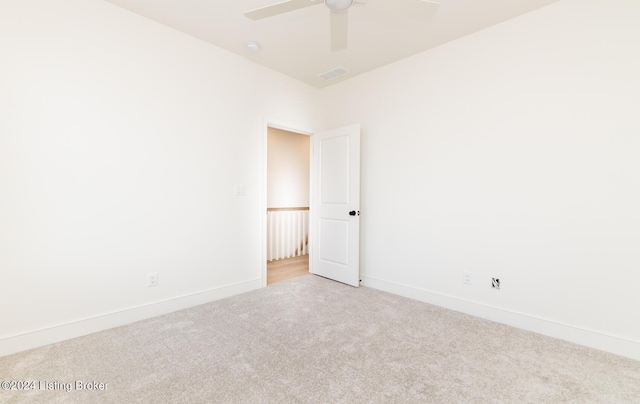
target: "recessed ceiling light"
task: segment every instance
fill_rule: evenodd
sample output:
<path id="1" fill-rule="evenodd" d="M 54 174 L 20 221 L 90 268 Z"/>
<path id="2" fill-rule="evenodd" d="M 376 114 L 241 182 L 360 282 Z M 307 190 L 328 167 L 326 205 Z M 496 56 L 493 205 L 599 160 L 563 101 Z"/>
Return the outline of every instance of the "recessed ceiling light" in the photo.
<path id="1" fill-rule="evenodd" d="M 250 42 L 245 43 L 245 47 L 248 52 L 253 53 L 258 53 L 261 49 L 261 45 L 258 43 L 254 41 L 250 41 Z"/>

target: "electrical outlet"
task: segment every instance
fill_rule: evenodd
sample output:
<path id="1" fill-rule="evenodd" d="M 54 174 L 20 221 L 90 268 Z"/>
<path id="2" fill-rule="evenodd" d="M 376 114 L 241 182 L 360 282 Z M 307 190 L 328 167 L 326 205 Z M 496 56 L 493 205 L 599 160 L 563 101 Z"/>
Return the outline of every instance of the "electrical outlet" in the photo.
<path id="1" fill-rule="evenodd" d="M 148 274 L 148 287 L 154 287 L 158 285 L 158 276 L 157 272 L 153 272 Z"/>
<path id="2" fill-rule="evenodd" d="M 472 277 L 471 272 L 465 271 L 467 272 L 463 272 L 463 283 L 469 285 L 473 284 L 472 283 Z"/>
<path id="3" fill-rule="evenodd" d="M 492 288 L 499 290 L 500 288 L 500 279 L 496 278 L 492 278 Z"/>

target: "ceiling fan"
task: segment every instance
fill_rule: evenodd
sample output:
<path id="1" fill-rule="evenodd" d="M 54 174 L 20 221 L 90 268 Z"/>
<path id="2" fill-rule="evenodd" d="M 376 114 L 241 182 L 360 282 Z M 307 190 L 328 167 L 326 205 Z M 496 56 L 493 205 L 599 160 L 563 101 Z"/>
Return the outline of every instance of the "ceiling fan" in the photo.
<path id="1" fill-rule="evenodd" d="M 245 16 L 253 20 L 258 20 L 316 5 L 324 3 L 330 10 L 331 51 L 337 51 L 342 50 L 347 48 L 348 39 L 348 10 L 355 3 L 367 3 L 367 0 L 288 0 L 253 10 L 244 13 Z M 368 7 L 372 7 L 381 12 L 391 17 L 395 14 L 414 17 L 429 18 L 436 12 L 439 6 L 439 2 L 431 0 L 377 0 L 372 2 Z"/>

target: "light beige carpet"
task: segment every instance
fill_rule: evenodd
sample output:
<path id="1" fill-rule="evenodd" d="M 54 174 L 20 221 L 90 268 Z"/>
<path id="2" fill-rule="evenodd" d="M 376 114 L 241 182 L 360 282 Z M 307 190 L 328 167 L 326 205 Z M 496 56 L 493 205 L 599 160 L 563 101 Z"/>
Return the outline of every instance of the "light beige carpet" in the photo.
<path id="1" fill-rule="evenodd" d="M 356 289 L 315 276 L 309 275 L 252 292 L 126 326 L 5 357 L 0 358 L 0 380 L 47 381 L 49 390 L 0 391 L 0 403 L 91 403 L 330 403 L 526 403 L 640 403 L 640 362 L 575 345 L 364 287 Z M 106 383 L 106 391 L 76 390 L 76 381 Z"/>

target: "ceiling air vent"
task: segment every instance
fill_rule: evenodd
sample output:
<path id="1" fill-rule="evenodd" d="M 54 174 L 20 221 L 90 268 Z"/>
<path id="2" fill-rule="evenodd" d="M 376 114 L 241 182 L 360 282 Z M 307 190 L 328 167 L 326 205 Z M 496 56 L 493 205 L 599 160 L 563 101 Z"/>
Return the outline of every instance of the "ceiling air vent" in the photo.
<path id="1" fill-rule="evenodd" d="M 341 76 L 347 74 L 349 71 L 343 67 L 339 66 L 330 70 L 319 75 L 322 79 L 329 81 Z"/>

